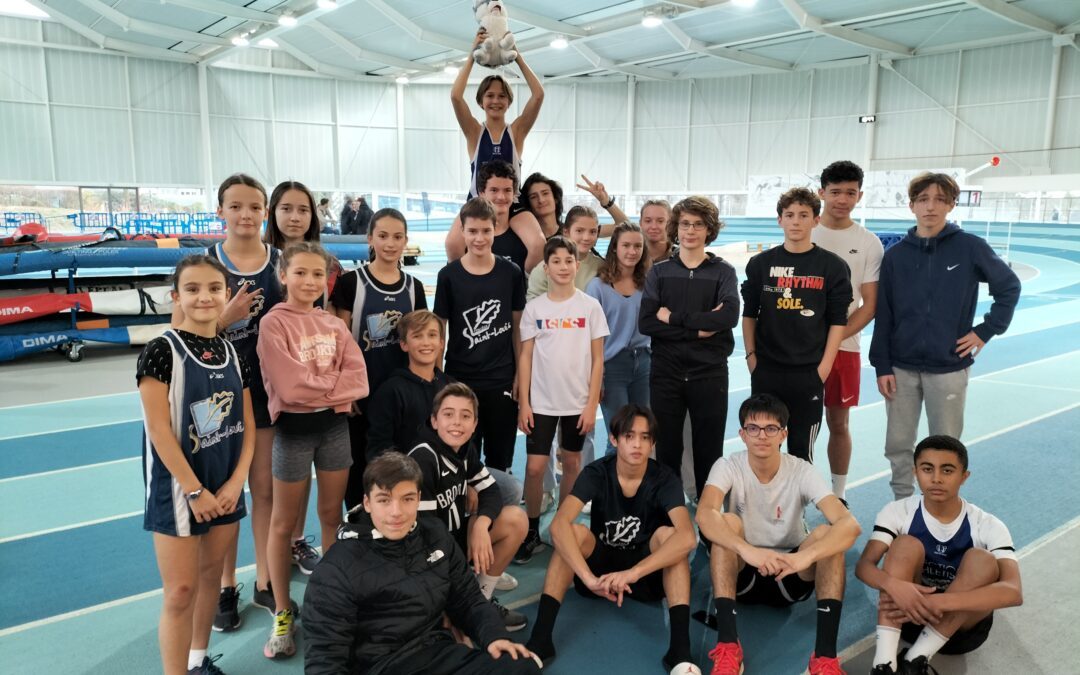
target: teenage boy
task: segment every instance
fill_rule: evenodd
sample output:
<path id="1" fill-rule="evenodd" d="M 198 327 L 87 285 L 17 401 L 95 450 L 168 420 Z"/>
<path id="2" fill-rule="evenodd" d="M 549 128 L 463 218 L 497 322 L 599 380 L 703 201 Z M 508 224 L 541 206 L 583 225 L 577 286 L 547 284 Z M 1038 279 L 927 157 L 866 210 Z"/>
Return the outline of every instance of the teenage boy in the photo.
<path id="1" fill-rule="evenodd" d="M 518 266 L 492 252 L 497 217 L 495 208 L 485 198 L 477 197 L 466 203 L 460 214 L 467 250 L 466 255 L 442 268 L 438 273 L 434 312 L 449 323 L 449 335 L 445 373 L 469 386 L 476 394 L 480 404 L 475 442 L 483 453 L 485 464 L 502 471 L 509 470 L 513 458 L 518 410 L 515 388 L 515 365 L 520 349 L 519 329 L 521 313 L 525 306 L 525 288 L 523 275 Z"/>
<path id="2" fill-rule="evenodd" d="M 491 248 L 495 255 L 504 257 L 519 266 L 524 275 L 528 275 L 541 260 L 544 241 L 543 233 L 535 219 L 529 219 L 524 240 L 510 227 L 511 209 L 514 205 L 518 188 L 518 178 L 514 167 L 506 161 L 495 160 L 483 164 L 477 174 L 477 187 L 479 196 L 486 199 L 493 205 L 496 215 L 494 234 L 495 238 Z"/>
<path id="3" fill-rule="evenodd" d="M 912 454 L 924 399 L 930 434 L 961 438 L 969 368 L 991 338 L 1007 331 L 1022 288 L 1016 275 L 982 238 L 945 221 L 960 194 L 956 180 L 945 174 L 925 172 L 909 183 L 909 206 L 917 221 L 904 238 L 885 253 L 882 263 L 877 309 L 869 357 L 876 371 L 878 388 L 886 401 L 887 421 L 885 455 L 892 465 L 891 487 L 897 500 L 913 495 Z M 974 322 L 981 281 L 987 283 L 994 303 L 977 326 Z"/>
<path id="4" fill-rule="evenodd" d="M 753 394 L 767 393 L 777 397 L 785 404 L 790 416 L 787 433 L 789 453 L 812 463 L 814 443 L 819 429 L 823 411 L 824 384 L 831 371 L 844 334 L 852 292 L 847 266 L 841 258 L 811 242 L 811 234 L 820 214 L 820 200 L 807 188 L 793 188 L 782 195 L 777 204 L 778 222 L 784 233 L 784 244 L 756 255 L 748 261 L 742 291 L 744 304 L 742 329 Z"/>
<path id="5" fill-rule="evenodd" d="M 465 384 L 450 383 L 435 395 L 430 418 L 431 429 L 422 431 L 418 437 L 418 444 L 408 453 L 420 466 L 422 474 L 420 512 L 442 522 L 465 554 L 476 574 L 482 594 L 499 610 L 508 631 L 522 630 L 527 623 L 526 617 L 499 604 L 493 596 L 500 578 L 526 536 L 527 522 L 524 511 L 519 506 L 504 506 L 495 478 L 486 470 L 470 440 L 476 428 L 477 398 Z M 468 506 L 470 488 L 476 492 L 476 507 L 474 513 Z"/>
<path id="6" fill-rule="evenodd" d="M 623 407 L 611 420 L 611 441 L 618 451 L 584 467 L 571 494 L 555 514 L 550 530 L 555 550 L 548 567 L 533 633 L 526 646 L 547 665 L 554 659 L 553 626 L 570 582 L 583 596 L 614 601 L 621 607 L 625 596 L 647 603 L 667 597 L 670 620 L 670 645 L 661 662 L 674 675 L 700 674 L 700 669 L 691 662 L 689 630 L 690 569 L 688 555 L 697 543 L 694 528 L 684 498 L 681 481 L 670 469 L 651 459 L 657 424 L 649 408 L 632 403 Z M 575 522 L 586 502 L 594 503 L 589 526 Z"/>
<path id="7" fill-rule="evenodd" d="M 937 653 L 964 654 L 978 648 L 987 638 L 993 622 L 993 610 L 1023 604 L 1020 573 L 1010 533 L 1001 520 L 960 498 L 959 491 L 969 476 L 967 448 L 958 440 L 947 436 L 931 436 L 921 441 L 914 451 L 915 477 L 924 496 L 912 496 L 886 505 L 877 516 L 873 532 L 856 567 L 857 577 L 880 594 L 872 675 L 914 674 L 923 675 L 931 672 L 928 661 Z M 897 652 L 900 639 L 914 645 L 899 657 Z M 878 566 L 884 556 L 883 568 Z"/>
<path id="8" fill-rule="evenodd" d="M 593 209 L 583 206 L 574 206 L 569 212 L 559 235 L 566 237 L 575 244 L 578 263 L 578 270 L 575 276 L 574 285 L 577 289 L 584 291 L 590 281 L 597 276 L 599 269 L 605 261 L 594 250 L 600 230 L 596 213 Z M 526 296 L 527 301 L 547 292 L 549 284 L 544 266 L 536 266 L 529 275 Z"/>
<path id="9" fill-rule="evenodd" d="M 710 562 L 719 643 L 709 656 L 714 662 L 713 675 L 738 675 L 743 669 L 743 654 L 736 630 L 735 602 L 785 607 L 817 595 L 817 636 L 809 664 L 810 675 L 842 674 L 835 650 L 845 583 L 844 553 L 853 545 L 860 532 L 859 525 L 811 464 L 779 451 L 787 435 L 789 416 L 785 405 L 773 395 L 757 394 L 744 401 L 739 410 L 740 436 L 747 450 L 716 461 L 698 507 L 697 524 L 712 543 Z M 803 509 L 812 502 L 828 521 L 807 534 Z"/>
<path id="10" fill-rule="evenodd" d="M 680 247 L 666 259 L 653 265 L 647 275 L 640 308 L 639 331 L 652 338 L 650 385 L 652 407 L 658 421 L 656 444 L 657 459 L 680 476 L 683 451 L 683 427 L 688 411 L 690 417 L 696 490 L 699 497 L 711 466 L 723 454 L 724 430 L 727 418 L 728 374 L 727 360 L 734 348 L 733 329 L 738 322 L 739 302 L 735 269 L 730 264 L 704 249 L 716 239 L 722 226 L 717 207 L 705 197 L 692 196 L 677 203 L 667 224 L 667 236 Z"/>
<path id="11" fill-rule="evenodd" d="M 843 339 L 824 387 L 825 418 L 829 430 L 828 455 L 834 494 L 843 501 L 852 448 L 852 440 L 849 429 L 849 411 L 859 404 L 861 373 L 860 334 L 873 318 L 875 314 L 879 271 L 884 248 L 878 237 L 852 220 L 851 213 L 862 198 L 863 170 L 851 161 L 837 161 L 823 169 L 818 195 L 822 201 L 820 226 L 813 229 L 811 237 L 813 243 L 843 259 L 849 268 L 853 300 L 848 308 L 847 324 L 842 335 Z"/>
<path id="12" fill-rule="evenodd" d="M 305 671 L 308 675 L 351 673 L 448 675 L 509 673 L 534 675 L 539 672 L 538 664 L 524 646 L 511 642 L 496 609 L 483 597 L 463 553 L 444 526 L 432 519 L 417 520 L 422 476 L 416 461 L 397 452 L 387 452 L 371 461 L 364 472 L 364 512 L 356 523 L 343 525 L 338 539 L 310 578 L 304 601 Z M 443 613 L 481 648 L 473 649 L 456 642 L 443 623 Z"/>
<path id="13" fill-rule="evenodd" d="M 519 428 L 526 436 L 527 460 L 525 486 L 525 499 L 529 531 L 514 560 L 519 564 L 525 564 L 541 546 L 539 531 L 544 474 L 548 466 L 552 444 L 558 431 L 563 470 L 559 496 L 560 504 L 570 495 L 580 467 L 580 456 L 586 435 L 593 430 L 600 398 L 603 369 L 603 341 L 609 332 L 604 313 L 598 301 L 573 286 L 578 266 L 575 244 L 557 235 L 544 246 L 544 267 L 549 279 L 549 291 L 527 303 L 520 321 L 521 346 L 518 368 Z"/>

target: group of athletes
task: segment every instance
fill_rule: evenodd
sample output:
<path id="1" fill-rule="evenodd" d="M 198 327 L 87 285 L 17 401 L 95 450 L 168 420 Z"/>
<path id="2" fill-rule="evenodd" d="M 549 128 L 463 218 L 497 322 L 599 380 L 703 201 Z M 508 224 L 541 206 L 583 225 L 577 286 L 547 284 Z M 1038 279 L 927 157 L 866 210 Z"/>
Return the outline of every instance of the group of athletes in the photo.
<path id="1" fill-rule="evenodd" d="M 289 596 L 292 566 L 310 576 L 302 605 L 307 673 L 534 673 L 556 659 L 554 624 L 569 586 L 591 599 L 667 601 L 671 643 L 660 659 L 667 673 L 701 673 L 690 647 L 690 556 L 699 543 L 710 564 L 717 645 L 708 653 L 714 675 L 744 672 L 736 621 L 736 602 L 787 606 L 816 596 L 818 625 L 808 672 L 841 674 L 836 645 L 845 585 L 844 556 L 861 532 L 844 499 L 852 443 L 847 417 L 860 398 L 860 333 L 874 320 L 869 356 L 888 412 L 885 444 L 896 501 L 882 508 L 855 573 L 880 594 L 873 674 L 926 673 L 933 654 L 969 652 L 986 640 L 995 610 L 1022 602 L 1019 572 L 1008 529 L 958 495 L 970 472 L 961 436 L 968 371 L 987 340 L 1006 331 L 1021 290 L 1018 278 L 983 240 L 946 221 L 960 190 L 947 174 L 921 174 L 908 187 L 916 225 L 889 251 L 850 215 L 862 196 L 863 172 L 848 160 L 824 168 L 819 190 L 792 188 L 776 204 L 784 242 L 749 259 L 741 287 L 732 265 L 706 250 L 722 229 L 716 205 L 704 197 L 647 201 L 634 225 L 599 181 L 581 180 L 616 224 L 601 227 L 595 209 L 577 205 L 564 214 L 560 183 L 535 173 L 519 188 L 520 151 L 543 102 L 541 83 L 518 57 L 532 96 L 512 124 L 506 121 L 513 91 L 497 74 L 484 79 L 475 95 L 486 121 L 478 122 L 463 99 L 470 67 L 463 68 L 452 89 L 453 107 L 472 154 L 473 186 L 446 239 L 447 257 L 429 310 L 423 285 L 400 266 L 408 238 L 406 217 L 392 208 L 376 211 L 368 229 L 371 261 L 348 272 L 320 246 L 316 199 L 302 183 L 287 180 L 268 194 L 251 176 L 233 174 L 217 190 L 226 240 L 177 264 L 172 329 L 146 346 L 136 369 L 144 416 L 145 529 L 152 531 L 164 592 L 158 639 L 165 673 L 221 673 L 207 650 L 211 631 L 233 631 L 241 624 L 235 554 L 248 485 L 256 571 L 251 603 L 274 616 L 264 656 L 292 657 L 301 607 Z M 529 621 L 493 596 L 517 585 L 508 565 L 527 564 L 544 546 L 539 519 L 557 484 L 559 505 L 547 531 L 552 552 L 531 635 L 524 645 L 509 638 Z M 752 394 L 738 407 L 738 432 L 746 450 L 724 456 L 729 360 L 740 324 Z M 811 465 L 822 416 L 828 425 L 831 487 Z M 314 464 L 322 554 L 304 532 Z M 518 431 L 526 436 L 524 482 L 510 472 Z M 687 416 L 693 479 L 689 501 L 681 477 Z M 979 324 L 974 324 L 979 282 L 987 282 L 994 302 Z M 803 510 L 816 505 L 825 522 L 808 531 Z M 923 406 L 932 435 L 915 443 Z M 602 412 L 601 457 L 595 452 L 597 412 Z M 611 237 L 605 257 L 593 251 L 598 237 Z"/>

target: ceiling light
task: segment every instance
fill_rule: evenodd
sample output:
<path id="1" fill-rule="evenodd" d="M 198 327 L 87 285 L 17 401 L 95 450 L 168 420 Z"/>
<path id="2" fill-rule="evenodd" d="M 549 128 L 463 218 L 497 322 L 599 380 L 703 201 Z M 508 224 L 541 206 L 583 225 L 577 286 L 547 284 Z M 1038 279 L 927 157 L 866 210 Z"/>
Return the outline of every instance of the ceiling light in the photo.
<path id="1" fill-rule="evenodd" d="M 297 25 L 298 21 L 296 17 L 291 15 L 286 14 L 279 17 L 278 20 L 278 24 L 284 27 L 292 27 Z"/>
<path id="2" fill-rule="evenodd" d="M 755 6 L 757 4 L 757 0 L 731 0 L 733 5 L 747 8 Z"/>
<path id="3" fill-rule="evenodd" d="M 271 49 L 279 47 L 278 43 L 276 43 L 273 39 L 269 38 L 262 38 L 256 45 L 263 48 Z"/>
<path id="4" fill-rule="evenodd" d="M 242 35 L 231 38 L 231 42 L 234 46 L 241 47 L 245 47 L 249 45 L 249 41 L 246 36 Z"/>
<path id="5" fill-rule="evenodd" d="M 405 75 L 399 75 L 394 81 L 398 84 L 404 85 L 409 83 L 409 78 Z"/>
<path id="6" fill-rule="evenodd" d="M 641 23 L 645 28 L 655 28 L 661 26 L 663 22 L 663 19 L 661 15 L 652 10 L 648 10 L 643 16 Z"/>
<path id="7" fill-rule="evenodd" d="M 4 14 L 35 18 L 50 18 L 47 12 L 31 4 L 25 0 L 0 0 L 0 14 Z"/>
<path id="8" fill-rule="evenodd" d="M 444 68 L 444 72 L 449 75 L 455 76 L 460 73 L 460 68 L 452 64 L 447 64 Z"/>
<path id="9" fill-rule="evenodd" d="M 554 49 L 565 49 L 568 47 L 569 43 L 566 37 L 562 35 L 558 35 L 553 38 L 549 44 L 550 47 Z"/>
<path id="10" fill-rule="evenodd" d="M 329 10 L 333 10 L 338 7 L 338 3 L 334 0 L 318 0 L 317 5 L 320 9 Z"/>

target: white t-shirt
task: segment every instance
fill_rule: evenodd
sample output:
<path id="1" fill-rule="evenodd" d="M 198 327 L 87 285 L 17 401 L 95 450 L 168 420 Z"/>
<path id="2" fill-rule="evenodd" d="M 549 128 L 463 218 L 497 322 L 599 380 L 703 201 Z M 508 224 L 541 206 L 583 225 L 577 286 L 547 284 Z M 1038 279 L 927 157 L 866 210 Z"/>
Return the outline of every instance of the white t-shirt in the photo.
<path id="1" fill-rule="evenodd" d="M 750 466 L 748 453 L 744 451 L 718 459 L 711 469 L 707 483 L 723 491 L 726 496 L 726 511 L 738 515 L 742 521 L 745 540 L 753 546 L 784 552 L 797 548 L 808 535 L 803 515 L 806 506 L 832 494 L 831 488 L 809 462 L 786 453 L 781 453 L 781 464 L 777 473 L 769 483 L 762 485 Z"/>
<path id="2" fill-rule="evenodd" d="M 520 334 L 522 341 L 535 339 L 532 356 L 532 379 L 530 389 L 530 403 L 534 412 L 545 415 L 564 416 L 581 414 L 587 404 L 592 363 L 591 344 L 593 339 L 608 336 L 609 330 L 602 307 L 595 299 L 575 288 L 574 296 L 560 302 L 552 301 L 546 292 L 527 302 L 521 317 Z"/>
<path id="3" fill-rule="evenodd" d="M 848 264 L 853 294 L 853 300 L 848 310 L 848 317 L 862 305 L 861 284 L 878 282 L 883 252 L 883 245 L 878 237 L 859 224 L 853 223 L 850 227 L 840 230 L 835 230 L 819 225 L 812 230 L 812 241 L 823 248 L 839 256 Z M 844 340 L 839 348 L 844 351 L 860 352 L 860 335 L 856 334 Z"/>
<path id="4" fill-rule="evenodd" d="M 925 553 L 922 574 L 923 583 L 945 589 L 952 582 L 964 554 L 972 547 L 989 551 L 996 559 L 1017 559 L 1010 532 L 998 518 L 963 500 L 960 515 L 949 523 L 942 523 L 925 510 L 922 497 L 917 495 L 887 504 L 878 514 L 870 539 L 890 545 L 896 537 L 906 534 L 914 537 L 923 543 Z"/>

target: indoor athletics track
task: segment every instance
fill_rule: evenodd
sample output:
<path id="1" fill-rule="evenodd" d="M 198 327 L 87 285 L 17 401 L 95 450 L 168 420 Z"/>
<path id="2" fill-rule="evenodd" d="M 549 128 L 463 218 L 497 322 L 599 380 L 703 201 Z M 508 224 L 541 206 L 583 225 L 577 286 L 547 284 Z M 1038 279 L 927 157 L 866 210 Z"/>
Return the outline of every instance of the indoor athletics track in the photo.
<path id="1" fill-rule="evenodd" d="M 159 672 L 156 631 L 161 588 L 150 536 L 141 529 L 140 413 L 133 374 L 135 350 L 88 349 L 85 362 L 72 365 L 52 353 L 0 368 L 0 566 L 0 648 L 6 673 Z M 964 439 L 971 451 L 971 476 L 963 494 L 992 512 L 1009 525 L 1021 558 L 1026 605 L 997 613 L 991 641 L 965 660 L 937 656 L 933 662 L 941 673 L 1080 673 L 1074 650 L 1080 639 L 1075 609 L 1080 601 L 1075 562 L 1080 559 L 1080 499 L 1076 490 L 1080 466 L 1080 227 L 1049 224 L 1014 225 L 1008 255 L 1024 282 L 1023 295 L 1008 335 L 994 339 L 974 365 L 969 391 Z M 660 657 L 668 645 L 663 606 L 629 603 L 621 609 L 569 593 L 554 634 L 559 657 L 547 672 L 661 673 Z M 847 497 L 865 532 L 848 556 L 849 577 L 840 644 L 850 673 L 868 673 L 877 598 L 850 574 L 878 510 L 890 497 L 883 448 L 885 413 L 871 369 L 863 366 L 862 405 L 851 413 L 855 446 Z M 741 606 L 739 622 L 748 673 L 801 673 L 813 646 L 814 605 L 806 602 L 791 612 Z M 245 521 L 241 537 L 244 624 L 237 633 L 212 635 L 211 653 L 225 653 L 218 665 L 229 673 L 302 673 L 302 657 L 271 663 L 260 653 L 272 620 L 265 611 L 249 606 L 253 574 L 250 530 Z M 511 567 L 521 587 L 499 597 L 533 615 L 543 576 L 546 553 L 526 567 Z M 750 388 L 738 345 L 732 358 L 727 449 L 738 450 L 735 410 Z M 779 228 L 731 224 L 718 242 L 776 242 Z M 704 555 L 694 560 L 693 612 L 712 603 Z M 692 632 L 695 660 L 705 668 L 716 635 L 695 622 Z M 442 233 L 416 233 L 428 253 L 437 253 Z M 435 256 L 417 271 L 426 284 L 434 284 Z M 828 476 L 824 432 L 817 445 L 818 467 Z M 995 226 L 989 241 L 1002 250 L 1006 241 L 1005 226 Z M 293 597 L 303 598 L 304 578 L 294 574 Z M 314 508 L 309 509 L 309 532 L 318 532 Z"/>

